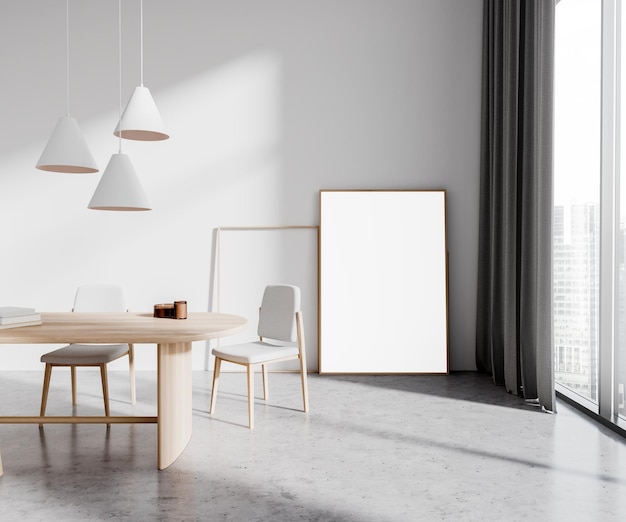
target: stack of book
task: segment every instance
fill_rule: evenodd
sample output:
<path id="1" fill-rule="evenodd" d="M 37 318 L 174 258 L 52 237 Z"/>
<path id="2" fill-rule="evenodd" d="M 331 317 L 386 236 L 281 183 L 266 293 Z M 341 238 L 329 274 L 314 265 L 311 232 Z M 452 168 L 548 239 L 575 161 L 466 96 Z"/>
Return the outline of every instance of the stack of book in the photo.
<path id="1" fill-rule="evenodd" d="M 41 324 L 41 316 L 34 308 L 11 307 L 0 307 L 0 329 L 39 325 Z"/>

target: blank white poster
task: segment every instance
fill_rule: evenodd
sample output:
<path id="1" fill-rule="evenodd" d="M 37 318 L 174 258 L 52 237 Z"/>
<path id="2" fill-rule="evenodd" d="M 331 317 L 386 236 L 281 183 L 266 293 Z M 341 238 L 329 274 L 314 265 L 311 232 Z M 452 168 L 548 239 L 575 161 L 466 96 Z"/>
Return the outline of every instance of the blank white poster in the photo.
<path id="1" fill-rule="evenodd" d="M 320 373 L 448 373 L 447 289 L 446 224 L 445 191 L 320 191 Z"/>

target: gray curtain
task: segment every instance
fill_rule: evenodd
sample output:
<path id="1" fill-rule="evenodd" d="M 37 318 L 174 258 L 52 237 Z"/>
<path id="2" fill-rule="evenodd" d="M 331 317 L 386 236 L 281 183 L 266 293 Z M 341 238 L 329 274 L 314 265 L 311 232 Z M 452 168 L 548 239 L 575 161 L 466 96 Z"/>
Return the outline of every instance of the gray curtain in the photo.
<path id="1" fill-rule="evenodd" d="M 504 385 L 507 391 L 529 399 L 537 399 L 546 410 L 555 411 L 555 397 L 553 379 L 552 318 L 552 140 L 554 28 L 555 0 L 484 0 L 481 138 L 481 167 L 476 362 L 479 370 L 491 373 L 496 384 Z"/>

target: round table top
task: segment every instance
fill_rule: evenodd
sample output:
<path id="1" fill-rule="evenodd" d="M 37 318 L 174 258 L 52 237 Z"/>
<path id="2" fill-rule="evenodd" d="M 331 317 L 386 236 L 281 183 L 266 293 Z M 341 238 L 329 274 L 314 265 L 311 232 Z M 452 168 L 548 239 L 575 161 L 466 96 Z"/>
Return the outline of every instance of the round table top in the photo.
<path id="1" fill-rule="evenodd" d="M 42 312 L 42 325 L 0 329 L 0 343 L 9 344 L 64 343 L 152 343 L 158 344 L 187 342 L 219 338 L 241 332 L 246 328 L 247 320 L 243 317 L 235 315 L 209 312 L 190 312 L 187 319 L 154 318 L 152 313 L 123 312 L 101 313 L 68 312 L 60 313 L 48 313 Z"/>

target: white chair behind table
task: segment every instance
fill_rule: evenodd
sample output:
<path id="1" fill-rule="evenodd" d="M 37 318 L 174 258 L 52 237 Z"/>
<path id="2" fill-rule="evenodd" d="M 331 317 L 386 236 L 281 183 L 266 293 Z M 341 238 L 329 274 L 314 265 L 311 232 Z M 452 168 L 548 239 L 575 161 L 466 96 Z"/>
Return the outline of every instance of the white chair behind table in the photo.
<path id="1" fill-rule="evenodd" d="M 269 400 L 267 365 L 275 362 L 294 359 L 300 359 L 300 366 L 304 412 L 308 412 L 308 399 L 305 342 L 302 315 L 300 308 L 300 288 L 289 285 L 269 285 L 265 289 L 259 314 L 258 331 L 259 341 L 215 348 L 211 351 L 215 357 L 215 364 L 210 409 L 210 414 L 214 413 L 221 367 L 221 362 L 225 361 L 245 366 L 247 370 L 249 429 L 254 428 L 254 368 L 260 364 L 262 368 L 264 400 Z M 274 341 L 290 344 L 280 344 Z"/>
<path id="2" fill-rule="evenodd" d="M 105 411 L 106 416 L 110 416 L 107 371 L 107 364 L 128 354 L 129 359 L 131 404 L 136 402 L 133 344 L 72 344 L 45 354 L 41 358 L 41 362 L 46 363 L 45 370 L 40 416 L 44 416 L 46 407 L 52 368 L 56 366 L 70 367 L 71 371 L 72 399 L 72 404 L 77 405 L 76 372 L 76 367 L 100 367 Z M 127 308 L 124 287 L 112 285 L 86 285 L 78 288 L 75 297 L 73 312 L 126 312 Z"/>

